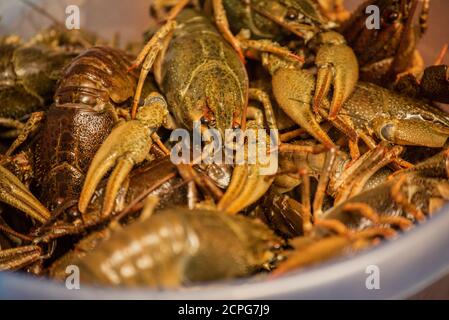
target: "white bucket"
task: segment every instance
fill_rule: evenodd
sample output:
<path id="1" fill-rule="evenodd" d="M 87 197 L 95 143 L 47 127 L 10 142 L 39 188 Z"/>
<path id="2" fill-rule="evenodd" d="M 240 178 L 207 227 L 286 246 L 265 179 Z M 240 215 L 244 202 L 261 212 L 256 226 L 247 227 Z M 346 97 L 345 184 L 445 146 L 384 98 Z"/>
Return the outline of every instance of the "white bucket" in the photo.
<path id="1" fill-rule="evenodd" d="M 443 210 L 421 225 L 391 241 L 386 241 L 379 246 L 365 251 L 352 257 L 346 257 L 304 270 L 292 273 L 279 279 L 266 281 L 253 279 L 223 282 L 175 290 L 160 291 L 149 289 L 141 289 L 137 290 L 83 287 L 79 290 L 68 290 L 62 285 L 46 279 L 35 279 L 19 273 L 0 273 L 0 298 L 79 299 L 228 299 L 256 299 L 260 298 L 273 299 L 381 299 L 410 297 L 449 273 L 449 251 L 446 247 L 449 243 L 449 208 L 447 205 Z M 110 39 L 118 30 L 124 40 L 139 40 L 143 31 L 147 29 L 151 22 L 148 17 L 149 0 L 124 1 L 120 0 L 57 0 L 35 1 L 42 5 L 60 21 L 65 21 L 65 9 L 67 5 L 79 4 L 81 11 L 81 26 Z M 27 37 L 51 22 L 16 0 L 0 0 L 0 34 L 16 33 Z M 428 63 L 432 63 L 443 44 L 449 41 L 449 29 L 444 14 L 448 12 L 449 4 L 448 0 L 432 0 L 432 10 L 429 33 L 421 42 L 421 50 Z M 377 267 L 380 273 L 380 288 L 376 289 L 366 285 L 371 265 Z M 354 0 L 348 2 L 357 3 L 361 2 Z"/>

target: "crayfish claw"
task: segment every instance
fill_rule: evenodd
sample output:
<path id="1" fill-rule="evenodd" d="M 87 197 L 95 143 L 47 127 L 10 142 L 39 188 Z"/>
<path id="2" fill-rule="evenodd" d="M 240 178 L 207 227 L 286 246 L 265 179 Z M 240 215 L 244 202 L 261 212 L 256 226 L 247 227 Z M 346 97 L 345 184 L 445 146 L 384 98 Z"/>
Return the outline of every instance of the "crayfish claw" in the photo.
<path id="1" fill-rule="evenodd" d="M 102 213 L 105 216 L 109 215 L 113 211 L 114 207 L 115 199 L 122 184 L 128 175 L 131 171 L 134 165 L 133 161 L 125 158 L 118 161 L 117 165 L 110 176 L 107 184 L 103 206 Z"/>
<path id="2" fill-rule="evenodd" d="M 330 106 L 329 117 L 330 120 L 335 119 L 342 106 L 350 96 L 354 89 L 357 83 L 359 70 L 357 58 L 351 48 L 347 46 L 343 37 L 339 34 L 335 32 L 327 32 L 321 35 L 321 40 L 322 44 L 317 53 L 316 64 L 318 68 L 317 81 L 314 99 L 314 103 L 313 107 L 316 113 L 318 111 L 324 99 L 326 99 L 330 91 L 331 84 L 333 84 L 333 90 L 332 101 Z"/>
<path id="3" fill-rule="evenodd" d="M 324 145 L 330 148 L 335 147 L 334 143 L 325 131 L 321 127 L 312 111 L 312 92 L 316 82 L 314 75 L 304 70 L 292 69 L 280 69 L 276 74 L 272 81 L 274 95 L 280 107 L 291 119 Z"/>
<path id="4" fill-rule="evenodd" d="M 96 188 L 101 180 L 111 168 L 116 166 L 108 181 L 102 211 L 102 216 L 107 216 L 112 212 L 115 199 L 120 187 L 135 164 L 143 162 L 150 151 L 153 142 L 152 135 L 162 124 L 168 114 L 167 105 L 163 97 L 160 94 L 153 92 L 145 99 L 144 104 L 137 113 L 136 119 L 122 123 L 115 127 L 103 143 L 95 155 L 89 168 L 80 197 L 78 206 L 81 213 L 85 212 L 94 193 Z"/>
<path id="5" fill-rule="evenodd" d="M 101 180 L 106 174 L 113 166 L 116 160 L 116 156 L 104 157 L 105 150 L 103 150 L 104 143 L 97 152 L 89 168 L 80 196 L 78 204 L 79 211 L 84 214 L 92 197 L 97 187 Z"/>
<path id="6" fill-rule="evenodd" d="M 270 163 L 271 159 L 266 163 L 262 163 L 258 157 L 253 165 L 248 157 L 248 150 L 246 150 L 246 156 L 245 163 L 236 165 L 233 172 L 230 184 L 225 193 L 218 203 L 217 208 L 230 214 L 235 214 L 252 204 L 262 197 L 267 192 L 274 180 L 274 176 L 267 177 L 266 173 L 270 171 Z M 248 127 L 253 129 L 260 128 L 256 123 L 257 121 L 252 120 L 248 122 Z M 269 137 L 261 133 L 257 138 L 261 140 L 264 139 L 268 141 Z"/>
<path id="7" fill-rule="evenodd" d="M 217 208 L 231 214 L 235 214 L 257 201 L 261 197 L 266 193 L 274 180 L 274 176 L 266 180 L 266 176 L 259 174 L 259 165 L 244 165 L 238 166 L 247 168 L 242 168 L 244 173 L 234 169 L 234 172 L 232 178 L 231 183 L 237 180 L 239 181 L 238 187 L 235 189 L 233 188 L 225 193 L 225 195 L 219 203 Z"/>

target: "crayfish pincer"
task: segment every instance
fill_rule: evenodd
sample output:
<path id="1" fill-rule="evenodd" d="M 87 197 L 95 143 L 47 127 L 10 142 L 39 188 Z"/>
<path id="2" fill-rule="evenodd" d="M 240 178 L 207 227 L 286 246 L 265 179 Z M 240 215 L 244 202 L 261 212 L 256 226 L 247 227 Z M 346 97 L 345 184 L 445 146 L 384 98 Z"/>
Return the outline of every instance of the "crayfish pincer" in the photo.
<path id="1" fill-rule="evenodd" d="M 199 282 L 247 276 L 269 264 L 275 256 L 274 249 L 280 244 L 280 240 L 263 224 L 256 220 L 241 216 L 230 216 L 222 212 L 199 210 L 191 211 L 179 208 L 160 212 L 142 221 L 137 222 L 111 234 L 104 239 L 90 252 L 74 250 L 53 265 L 50 272 L 51 277 L 66 278 L 65 267 L 69 264 L 79 266 L 81 282 L 106 285 L 171 287 Z M 81 245 L 85 247 L 90 247 L 86 244 Z"/>
<path id="2" fill-rule="evenodd" d="M 370 83 L 359 82 L 351 96 L 342 107 L 342 111 L 336 118 L 339 124 L 338 128 L 352 140 L 356 149 L 359 138 L 372 149 L 376 146 L 378 139 L 401 145 L 424 146 L 435 148 L 443 147 L 449 136 L 449 118 L 447 114 L 438 108 L 422 100 L 410 98 Z M 317 78 L 308 71 L 286 69 L 278 71 L 278 77 L 273 79 L 274 93 L 278 101 L 293 110 L 297 113 L 300 108 L 308 109 L 312 106 L 313 89 Z M 323 108 L 319 110 L 325 117 L 330 103 L 326 98 L 323 103 Z M 286 86 L 290 90 L 285 90 Z"/>
<path id="3" fill-rule="evenodd" d="M 224 137 L 226 130 L 240 127 L 245 129 L 250 127 L 251 118 L 262 123 L 266 122 L 269 129 L 277 129 L 269 96 L 260 90 L 248 87 L 248 77 L 245 67 L 237 54 L 206 16 L 190 7 L 179 12 L 175 20 L 171 19 L 157 31 L 145 46 L 133 64 L 132 68 L 142 65 L 139 81 L 134 98 L 133 116 L 140 101 L 141 91 L 151 67 L 162 93 L 166 96 L 169 109 L 178 124 L 188 129 L 193 129 L 193 122 L 201 121 L 203 128 L 216 128 Z M 246 204 L 254 202 L 264 193 L 272 182 L 260 179 L 256 166 L 252 167 L 254 174 L 243 174 L 248 168 L 243 166 L 234 171 L 231 185 L 219 206 L 220 210 L 228 210 L 237 212 L 240 205 L 230 208 L 230 204 L 244 199 Z M 260 101 L 264 109 L 265 120 L 261 111 L 248 107 L 248 98 Z M 250 119 L 247 126 L 246 119 Z"/>
<path id="4" fill-rule="evenodd" d="M 162 124 L 168 114 L 167 105 L 163 97 L 159 94 L 154 92 L 145 99 L 144 104 L 137 113 L 136 119 L 122 123 L 113 129 L 111 133 L 106 139 L 94 157 L 88 171 L 78 205 L 81 213 L 85 212 L 98 184 L 110 168 L 116 163 L 116 167 L 110 176 L 106 190 L 103 208 L 103 215 L 107 215 L 111 213 L 113 209 L 116 196 L 122 184 L 132 169 L 134 165 L 143 162 L 149 154 L 153 142 L 151 137 Z"/>
<path id="5" fill-rule="evenodd" d="M 344 37 L 335 31 L 337 25 L 323 16 L 320 11 L 318 1 L 310 0 L 285 0 L 281 1 L 251 0 L 247 1 L 231 0 L 215 0 L 214 5 L 216 20 L 223 23 L 217 23 L 221 31 L 230 35 L 231 43 L 236 42 L 238 47 L 260 50 L 266 52 L 272 52 L 277 51 L 275 41 L 280 41 L 291 33 L 304 42 L 303 49 L 308 49 L 315 53 L 314 62 L 317 68 L 317 80 L 313 102 L 315 110 L 320 106 L 324 98 L 332 91 L 331 109 L 328 117 L 333 120 L 340 110 L 342 105 L 350 96 L 357 82 L 359 72 L 357 59 L 351 47 L 348 46 Z M 247 41 L 233 37 L 229 28 L 236 34 L 244 30 L 250 31 L 252 40 Z M 226 16 L 230 23 L 228 24 Z"/>

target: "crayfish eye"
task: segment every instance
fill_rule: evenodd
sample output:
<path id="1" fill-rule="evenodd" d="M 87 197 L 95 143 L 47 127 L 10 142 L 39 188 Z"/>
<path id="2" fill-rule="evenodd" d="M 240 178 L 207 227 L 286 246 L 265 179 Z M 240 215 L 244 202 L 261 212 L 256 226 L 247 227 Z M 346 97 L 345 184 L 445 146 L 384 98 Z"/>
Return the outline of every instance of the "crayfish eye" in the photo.
<path id="1" fill-rule="evenodd" d="M 206 125 L 210 124 L 209 123 L 209 120 L 205 117 L 203 117 L 205 116 L 201 117 L 200 122 L 201 120 L 201 124 Z"/>
<path id="2" fill-rule="evenodd" d="M 399 16 L 399 12 L 395 11 L 397 10 L 393 10 L 389 9 L 391 10 L 387 10 L 385 14 L 385 20 L 388 24 L 392 24 L 396 21 L 398 20 Z"/>
<path id="3" fill-rule="evenodd" d="M 387 124 L 381 128 L 380 133 L 381 138 L 388 141 L 394 141 L 394 125 L 392 124 Z"/>
<path id="4" fill-rule="evenodd" d="M 435 117 L 429 114 L 422 114 L 421 116 L 423 120 L 431 122 L 434 122 L 435 121 Z"/>
<path id="5" fill-rule="evenodd" d="M 297 19 L 298 17 L 298 12 L 294 9 L 293 8 L 289 8 L 287 11 L 286 16 L 285 14 L 285 19 L 288 20 L 292 21 Z"/>

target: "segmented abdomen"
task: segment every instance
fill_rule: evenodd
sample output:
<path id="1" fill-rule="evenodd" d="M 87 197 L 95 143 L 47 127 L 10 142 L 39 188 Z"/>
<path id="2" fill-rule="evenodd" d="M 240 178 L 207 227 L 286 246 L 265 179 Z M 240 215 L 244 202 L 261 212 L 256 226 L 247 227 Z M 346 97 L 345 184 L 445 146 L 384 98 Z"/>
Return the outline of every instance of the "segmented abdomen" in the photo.
<path id="1" fill-rule="evenodd" d="M 55 101 L 58 106 L 67 103 L 80 103 L 92 106 L 94 107 L 102 103 L 106 103 L 111 101 L 118 104 L 122 103 L 133 96 L 136 83 L 136 78 L 134 74 L 127 71 L 132 62 L 128 55 L 120 50 L 107 47 L 94 47 L 87 50 L 74 59 L 71 64 L 66 67 L 59 84 L 55 96 Z"/>
<path id="2" fill-rule="evenodd" d="M 195 282 L 237 277 L 247 275 L 267 261 L 271 247 L 277 239 L 267 227 L 250 219 L 242 217 L 228 216 L 223 213 L 201 210 L 191 211 L 182 208 L 174 210 L 162 212 L 144 221 L 136 223 L 117 232 L 97 246 L 92 252 L 64 263 L 79 266 L 81 281 L 89 283 L 133 286 L 142 285 L 167 287 Z M 59 266 L 51 272 L 57 276 L 64 267 Z"/>
<path id="3" fill-rule="evenodd" d="M 127 72 L 131 63 L 127 54 L 117 49 L 105 47 L 93 47 L 85 51 L 75 58 L 65 69 L 55 94 L 55 105 L 51 107 L 47 113 L 35 150 L 37 179 L 42 194 L 40 198 L 51 210 L 68 200 L 74 200 L 78 198 L 90 162 L 96 152 L 115 124 L 115 116 L 113 110 L 115 106 L 131 100 L 135 90 L 136 78 L 134 74 Z"/>

